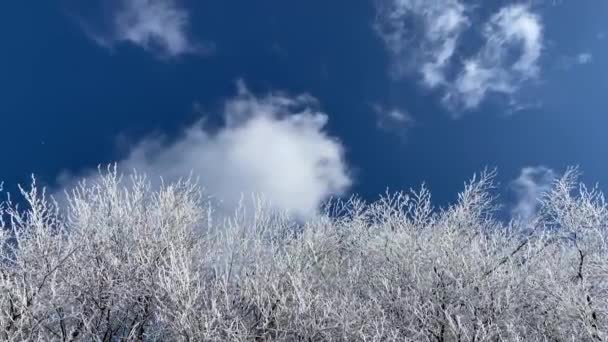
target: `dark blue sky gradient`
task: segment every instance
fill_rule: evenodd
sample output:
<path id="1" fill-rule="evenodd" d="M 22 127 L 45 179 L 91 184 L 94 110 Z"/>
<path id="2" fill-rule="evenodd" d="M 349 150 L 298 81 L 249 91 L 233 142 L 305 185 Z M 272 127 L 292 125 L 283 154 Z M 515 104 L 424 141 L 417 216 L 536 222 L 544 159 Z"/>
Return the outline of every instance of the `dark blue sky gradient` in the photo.
<path id="1" fill-rule="evenodd" d="M 608 38 L 600 39 L 603 32 L 608 32 L 608 2 L 586 0 L 564 1 L 555 6 L 547 2 L 538 5 L 546 29 L 540 79 L 522 89 L 520 97 L 533 106 L 511 114 L 506 100 L 491 96 L 479 109 L 465 113 L 457 120 L 441 103 L 441 93 L 424 88 L 415 74 L 399 81 L 389 78 L 389 56 L 372 27 L 375 15 L 372 0 L 329 1 L 325 0 L 294 1 L 264 0 L 257 1 L 205 0 L 184 2 L 192 17 L 191 36 L 216 45 L 213 56 L 184 56 L 165 60 L 134 46 L 122 44 L 109 51 L 87 37 L 75 17 L 92 22 L 104 20 L 100 4 L 94 0 L 89 7 L 75 1 L 6 1 L 0 3 L 0 145 L 3 151 L 0 161 L 0 179 L 8 185 L 27 182 L 31 172 L 52 187 L 61 171 L 77 172 L 123 158 L 131 145 L 144 137 L 161 133 L 172 137 L 204 115 L 214 121 L 222 101 L 236 94 L 236 79 L 243 79 L 255 94 L 279 89 L 295 94 L 306 92 L 316 97 L 329 117 L 328 131 L 345 145 L 347 161 L 354 171 L 356 185 L 351 190 L 371 200 L 385 191 L 415 187 L 425 181 L 441 204 L 454 200 L 464 181 L 486 166 L 499 168 L 499 181 L 506 186 L 526 166 L 543 165 L 559 171 L 570 165 L 581 165 L 585 181 L 599 182 L 605 190 L 608 183 L 608 112 Z M 372 104 L 407 110 L 416 120 L 415 126 L 400 134 L 379 129 Z M 593 53 L 593 62 L 568 69 L 558 67 L 561 59 L 583 52 Z"/>

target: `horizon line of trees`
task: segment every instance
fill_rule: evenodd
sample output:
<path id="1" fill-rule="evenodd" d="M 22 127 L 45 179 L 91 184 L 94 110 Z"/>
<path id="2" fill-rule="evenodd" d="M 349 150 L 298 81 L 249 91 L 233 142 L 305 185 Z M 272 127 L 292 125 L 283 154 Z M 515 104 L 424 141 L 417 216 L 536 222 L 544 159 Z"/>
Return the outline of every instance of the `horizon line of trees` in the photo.
<path id="1" fill-rule="evenodd" d="M 386 195 L 371 204 L 356 198 L 328 203 L 318 215 L 302 222 L 272 209 L 261 200 L 239 208 L 231 215 L 220 214 L 198 184 L 188 179 L 153 187 L 143 174 L 122 175 L 110 168 L 91 181 L 82 182 L 68 192 L 65 201 L 57 202 L 35 184 L 21 191 L 27 206 L 19 207 L 8 198 L 0 203 L 0 341 L 472 341 L 608 341 L 608 209 L 601 191 L 579 183 L 577 169 L 568 169 L 542 196 L 538 213 L 531 219 L 504 222 L 496 218 L 497 203 L 493 193 L 495 172 L 484 171 L 467 182 L 456 203 L 444 208 L 434 208 L 428 189 Z"/>

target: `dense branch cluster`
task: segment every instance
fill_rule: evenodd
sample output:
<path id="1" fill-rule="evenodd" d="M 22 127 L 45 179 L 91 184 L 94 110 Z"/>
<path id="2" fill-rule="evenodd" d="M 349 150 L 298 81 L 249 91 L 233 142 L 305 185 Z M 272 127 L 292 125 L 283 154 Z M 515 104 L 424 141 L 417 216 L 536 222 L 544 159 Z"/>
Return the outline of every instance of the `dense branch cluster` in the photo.
<path id="1" fill-rule="evenodd" d="M 216 214 L 195 183 L 187 180 L 152 188 L 144 176 L 121 177 L 112 169 L 91 182 L 78 185 L 60 205 L 34 185 L 23 193 L 28 206 L 19 208 L 8 199 L 0 205 L 0 341 L 524 341 L 608 341 L 608 209 L 600 192 L 578 184 L 576 170 L 568 170 L 543 197 L 540 212 L 533 220 L 506 223 L 496 219 L 491 172 L 484 172 L 467 183 L 457 202 L 446 208 L 433 208 L 428 190 L 387 195 L 372 204 L 355 199 L 329 204 L 321 214 L 303 223 L 271 210 L 261 202 L 254 206 L 244 206 L 231 216 Z"/>

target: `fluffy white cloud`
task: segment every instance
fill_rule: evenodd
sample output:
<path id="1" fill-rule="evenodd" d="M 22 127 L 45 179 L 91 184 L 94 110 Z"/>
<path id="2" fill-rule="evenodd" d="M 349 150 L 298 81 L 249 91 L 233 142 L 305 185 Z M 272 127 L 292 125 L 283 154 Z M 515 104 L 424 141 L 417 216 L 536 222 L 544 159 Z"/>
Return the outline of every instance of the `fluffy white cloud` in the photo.
<path id="1" fill-rule="evenodd" d="M 539 200 L 542 194 L 550 190 L 552 184 L 556 177 L 555 172 L 551 169 L 541 166 L 536 167 L 529 167 L 523 168 L 519 177 L 511 183 L 517 197 L 516 202 L 511 211 L 513 217 L 523 220 L 525 222 L 530 221 L 536 214 L 540 204 Z"/>
<path id="2" fill-rule="evenodd" d="M 492 15 L 482 27 L 481 33 L 483 40 L 476 53 L 463 60 L 455 56 L 465 54 L 460 48 L 461 36 L 479 25 L 472 23 L 470 16 L 472 9 L 459 0 L 424 1 L 418 0 L 391 0 L 378 3 L 378 18 L 376 29 L 384 41 L 397 67 L 396 77 L 404 76 L 404 72 L 413 68 L 421 74 L 424 85 L 431 88 L 440 88 L 445 92 L 443 102 L 451 108 L 471 109 L 478 107 L 488 94 L 495 93 L 505 94 L 511 96 L 518 90 L 523 82 L 536 77 L 539 72 L 538 61 L 542 52 L 543 28 L 541 18 L 532 12 L 529 6 L 521 4 L 508 5 Z"/>
<path id="3" fill-rule="evenodd" d="M 178 0 L 114 0 L 107 3 L 109 17 L 102 21 L 102 25 L 92 23 L 98 21 L 91 18 L 91 23 L 81 17 L 79 20 L 90 37 L 102 46 L 111 48 L 120 43 L 129 43 L 164 57 L 173 57 L 190 53 L 208 53 L 211 48 L 208 44 L 196 43 L 191 40 L 188 32 L 190 21 L 188 11 L 179 5 Z"/>
<path id="4" fill-rule="evenodd" d="M 169 180 L 187 176 L 192 172 L 211 195 L 222 201 L 227 209 L 235 208 L 242 196 L 260 195 L 274 207 L 299 216 L 313 215 L 324 200 L 331 196 L 342 194 L 350 186 L 351 181 L 344 158 L 342 145 L 324 131 L 328 116 L 319 110 L 315 99 L 307 95 L 293 97 L 279 93 L 270 94 L 264 97 L 255 97 L 241 83 L 238 96 L 225 103 L 224 114 L 226 126 L 219 130 L 212 132 L 199 123 L 186 130 L 181 138 L 169 144 L 158 138 L 143 141 L 133 148 L 127 159 L 118 164 L 124 170 L 135 168 L 154 177 L 159 176 Z"/>

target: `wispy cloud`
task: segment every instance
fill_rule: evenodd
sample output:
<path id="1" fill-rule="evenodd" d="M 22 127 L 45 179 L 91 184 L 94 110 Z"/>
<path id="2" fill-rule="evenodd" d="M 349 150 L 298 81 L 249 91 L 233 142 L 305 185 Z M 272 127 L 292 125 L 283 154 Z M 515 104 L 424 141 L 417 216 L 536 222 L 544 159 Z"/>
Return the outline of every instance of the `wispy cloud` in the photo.
<path id="1" fill-rule="evenodd" d="M 414 68 L 418 69 L 424 83 L 430 87 L 435 87 L 446 83 L 444 73 L 454 55 L 460 35 L 469 24 L 466 14 L 467 8 L 462 2 L 455 0 L 426 1 L 422 0 L 391 0 L 389 1 L 377 1 L 379 15 L 375 26 L 393 57 L 395 72 L 400 76 Z"/>
<path id="2" fill-rule="evenodd" d="M 104 22 L 105 27 L 94 27 L 84 20 L 80 20 L 89 36 L 99 44 L 105 47 L 112 48 L 119 44 L 128 43 L 164 57 L 174 57 L 186 54 L 198 53 L 205 54 L 211 52 L 213 46 L 208 43 L 195 43 L 189 35 L 190 15 L 188 11 L 179 4 L 178 0 L 117 0 L 110 3 L 109 17 Z"/>
<path id="3" fill-rule="evenodd" d="M 376 29 L 384 41 L 396 67 L 394 75 L 401 78 L 412 69 L 419 73 L 425 86 L 440 89 L 444 92 L 443 103 L 456 110 L 477 108 L 489 94 L 500 94 L 511 96 L 516 93 L 524 82 L 537 77 L 540 69 L 538 62 L 543 49 L 543 27 L 541 17 L 533 13 L 529 5 L 517 4 L 505 6 L 495 13 L 482 25 L 481 35 L 483 43 L 479 46 L 476 52 L 468 57 L 461 57 L 465 52 L 460 45 L 462 35 L 481 25 L 472 22 L 470 14 L 473 9 L 458 0 L 425 1 L 407 0 L 393 0 L 379 3 Z M 406 57 L 414 54 L 414 59 Z"/>
<path id="4" fill-rule="evenodd" d="M 589 64 L 593 62 L 593 55 L 588 52 L 584 52 L 574 56 L 563 56 L 558 60 L 557 65 L 558 69 L 567 70 L 571 69 L 576 66 Z"/>
<path id="5" fill-rule="evenodd" d="M 516 195 L 516 201 L 511 211 L 513 217 L 528 223 L 537 214 L 540 204 L 540 199 L 542 194 L 550 190 L 552 184 L 556 177 L 556 174 L 553 170 L 543 166 L 527 167 L 522 169 L 519 177 L 513 181 L 511 185 Z"/>
<path id="6" fill-rule="evenodd" d="M 539 70 L 538 62 L 542 51 L 542 26 L 540 17 L 532 13 L 528 6 L 519 4 L 505 7 L 492 16 L 484 28 L 483 33 L 485 44 L 476 56 L 465 61 L 463 70 L 459 74 L 445 98 L 447 102 L 460 104 L 468 109 L 478 107 L 487 94 L 491 92 L 495 93 L 512 94 L 517 90 L 522 82 L 537 77 Z M 519 56 L 513 59 L 513 53 L 519 51 Z"/>
<path id="7" fill-rule="evenodd" d="M 132 148 L 127 158 L 118 164 L 120 170 L 136 170 L 147 173 L 152 179 L 174 180 L 191 174 L 197 177 L 210 195 L 222 203 L 221 209 L 230 211 L 237 206 L 243 195 L 246 199 L 253 195 L 262 196 L 273 208 L 287 211 L 299 217 L 314 215 L 322 202 L 329 197 L 342 194 L 348 189 L 352 182 L 344 156 L 344 149 L 340 142 L 324 130 L 329 116 L 320 110 L 317 101 L 309 95 L 290 96 L 282 93 L 273 93 L 259 97 L 252 94 L 241 81 L 238 95 L 225 103 L 222 115 L 227 123 L 220 130 L 208 130 L 202 121 L 187 129 L 179 139 L 168 144 L 162 137 L 153 137 L 142 141 Z"/>
<path id="8" fill-rule="evenodd" d="M 587 64 L 592 62 L 593 57 L 591 53 L 580 53 L 577 57 L 576 59 L 579 65 L 580 64 Z"/>
<path id="9" fill-rule="evenodd" d="M 392 108 L 388 109 L 380 105 L 376 104 L 371 106 L 376 116 L 376 120 L 378 128 L 385 131 L 395 133 L 402 137 L 405 137 L 406 132 L 416 124 L 416 120 L 414 118 L 408 111 L 397 108 Z"/>

